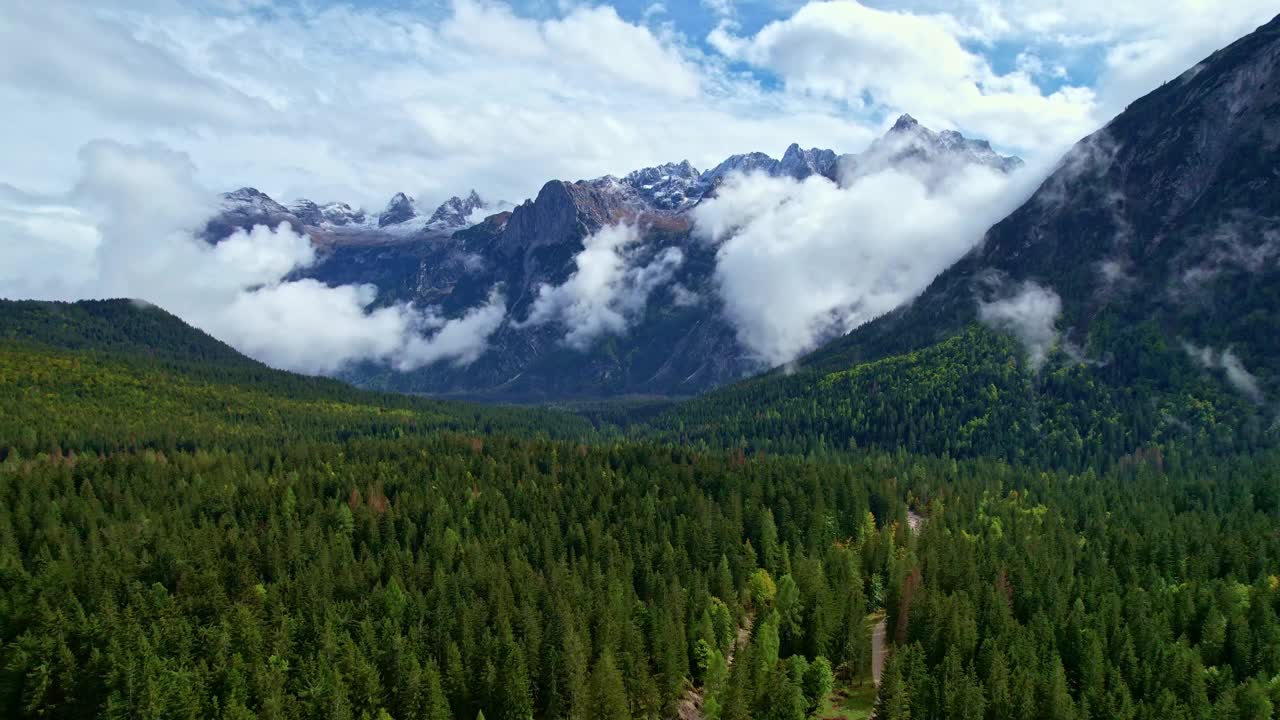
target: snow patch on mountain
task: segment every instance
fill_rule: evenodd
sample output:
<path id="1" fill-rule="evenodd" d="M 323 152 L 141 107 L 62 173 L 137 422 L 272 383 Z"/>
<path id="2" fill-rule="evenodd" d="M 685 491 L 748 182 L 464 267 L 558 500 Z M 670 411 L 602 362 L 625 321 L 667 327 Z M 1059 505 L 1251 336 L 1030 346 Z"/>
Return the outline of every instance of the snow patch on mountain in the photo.
<path id="1" fill-rule="evenodd" d="M 953 129 L 935 132 L 922 125 L 908 113 L 899 117 L 888 133 L 875 141 L 863 153 L 840 156 L 836 174 L 840 182 L 847 184 L 859 178 L 893 168 L 911 173 L 932 184 L 966 166 L 979 165 L 1008 175 L 1025 165 L 1019 157 L 998 155 L 988 141 L 967 138 Z"/>

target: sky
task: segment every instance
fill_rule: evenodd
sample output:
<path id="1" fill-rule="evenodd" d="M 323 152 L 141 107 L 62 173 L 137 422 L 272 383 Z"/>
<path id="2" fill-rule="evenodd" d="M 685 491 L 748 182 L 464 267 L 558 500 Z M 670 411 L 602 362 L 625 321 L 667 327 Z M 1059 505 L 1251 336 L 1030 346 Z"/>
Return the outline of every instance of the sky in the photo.
<path id="1" fill-rule="evenodd" d="M 405 191 L 431 205 L 473 187 L 489 198 L 519 202 L 551 178 L 577 180 L 685 158 L 704 168 L 734 153 L 760 150 L 777 156 L 791 142 L 855 153 L 906 111 L 934 129 L 954 128 L 1032 160 L 1056 155 L 1148 90 L 1270 18 L 1276 8 L 1263 0 L 1132 0 L 838 0 L 827 2 L 744 0 L 573 2 L 566 0 L 189 0 L 55 1 L 11 4 L 0 18 L 0 94 L 7 130 L 0 138 L 0 182 L 32 191 L 57 192 L 75 182 L 78 149 L 94 139 L 160 144 L 191 156 L 200 183 L 219 190 L 253 185 L 280 199 L 342 200 L 379 210 L 395 192 Z"/>
<path id="2" fill-rule="evenodd" d="M 220 192 L 253 185 L 279 200 L 345 201 L 377 212 L 399 191 L 427 207 L 473 188 L 491 200 L 522 201 L 551 179 L 593 178 L 686 158 L 704 170 L 733 153 L 763 151 L 778 157 L 790 143 L 858 153 L 906 112 L 934 130 L 955 129 L 1027 160 L 1027 168 L 1009 177 L 974 167 L 946 175 L 889 168 L 836 185 L 821 178 L 736 177 L 692 213 L 695 237 L 717 248 L 716 292 L 743 345 L 764 366 L 782 365 L 910 299 L 1029 194 L 1067 149 L 1143 95 L 1272 17 L 1274 0 L 873 0 L 785 1 L 359 0 L 50 0 L 8 4 L 0 18 L 0 298 L 132 297 L 156 303 L 258 359 L 289 370 L 329 374 L 366 359 L 406 370 L 441 362 L 474 363 L 503 324 L 561 323 L 567 347 L 584 350 L 603 335 L 622 333 L 684 260 L 676 253 L 633 267 L 635 228 L 610 227 L 587 239 L 566 284 L 541 289 L 534 316 L 508 317 L 503 287 L 455 318 L 408 303 L 371 309 L 375 288 L 295 279 L 317 256 L 309 238 L 285 226 L 242 232 L 212 247 L 193 234 L 216 209 Z M 995 324 L 1014 327 L 1036 353 L 1055 340 L 1056 293 L 1034 286 L 983 312 Z"/>

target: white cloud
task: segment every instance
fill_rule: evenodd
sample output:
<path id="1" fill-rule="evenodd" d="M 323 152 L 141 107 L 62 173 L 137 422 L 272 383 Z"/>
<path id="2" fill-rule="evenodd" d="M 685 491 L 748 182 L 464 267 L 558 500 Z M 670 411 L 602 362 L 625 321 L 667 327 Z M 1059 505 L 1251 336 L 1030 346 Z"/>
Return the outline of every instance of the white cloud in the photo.
<path id="1" fill-rule="evenodd" d="M 1059 337 L 1056 326 L 1057 320 L 1062 313 L 1062 300 L 1052 288 L 1042 287 L 1031 281 L 1022 283 L 1015 295 L 990 302 L 978 301 L 978 315 L 982 322 L 1002 331 L 1011 332 L 1027 349 L 1027 359 L 1033 372 L 1039 372 Z"/>
<path id="2" fill-rule="evenodd" d="M 727 72 L 722 59 L 692 47 L 678 31 L 627 22 L 608 6 L 571 5 L 549 20 L 522 17 L 505 4 L 483 0 L 456 0 L 442 15 L 325 3 L 278 4 L 255 12 L 167 0 L 152 0 L 139 6 L 55 1 L 9 12 L 0 21 L 0 97 L 9 131 L 0 138 L 0 181 L 50 190 L 67 186 L 76 171 L 69 150 L 104 135 L 125 143 L 159 140 L 194 157 L 203 185 L 222 190 L 251 184 L 279 199 L 345 200 L 378 209 L 394 191 L 405 191 L 431 205 L 474 185 L 489 197 L 530 197 L 547 179 L 592 177 L 683 158 L 708 166 L 735 152 L 793 141 L 855 149 L 871 139 L 871 128 L 844 115 L 839 104 L 764 90 L 754 78 Z"/>
<path id="3" fill-rule="evenodd" d="M 1049 352 L 1058 341 L 1059 335 L 1055 325 L 1062 309 L 1061 298 L 1050 288 L 1043 287 L 1031 281 L 1022 283 L 1015 295 L 990 302 L 979 302 L 979 316 L 983 322 L 997 329 L 1012 332 L 1025 346 L 1032 371 L 1038 371 L 1047 360 Z"/>
<path id="4" fill-rule="evenodd" d="M 1046 61 L 1055 58 L 1082 65 L 1098 77 L 1093 84 L 1097 95 L 1099 124 L 1118 113 L 1126 104 L 1175 77 L 1217 49 L 1223 47 L 1273 18 L 1279 12 L 1273 0 L 1135 0 L 1119 3 L 1108 0 L 1075 0 L 1069 4 L 1058 0 L 893 0 L 892 6 L 916 13 L 946 14 L 970 36 L 984 43 L 1000 42 L 1023 47 Z M 1094 54 L 1101 53 L 1102 64 L 1094 68 Z"/>
<path id="5" fill-rule="evenodd" d="M 634 225 L 620 224 L 604 227 L 583 241 L 584 249 L 575 256 L 576 269 L 564 283 L 558 286 L 542 285 L 526 319 L 520 326 L 537 325 L 559 320 L 566 328 L 565 343 L 578 350 L 586 350 L 600 335 L 623 334 L 634 319 L 643 312 L 653 290 L 669 282 L 684 258 L 679 248 L 666 248 L 641 265 L 636 253 L 641 234 Z"/>
<path id="6" fill-rule="evenodd" d="M 737 37 L 722 28 L 713 32 L 709 41 L 726 55 L 777 73 L 791 88 L 861 106 L 867 104 L 893 112 L 909 111 L 930 126 L 980 129 L 1003 143 L 1021 148 L 1062 147 L 1096 127 L 1093 91 L 1084 87 L 1066 86 L 1046 95 L 1025 69 L 999 75 L 984 57 L 961 44 L 966 31 L 952 17 L 877 10 L 853 0 L 808 3 L 789 18 L 768 24 L 752 37 Z"/>
<path id="7" fill-rule="evenodd" d="M 734 0 L 701 0 L 701 4 L 716 16 L 722 19 L 728 19 L 734 17 L 736 10 Z"/>
<path id="8" fill-rule="evenodd" d="M 331 373 L 359 360 L 391 361 L 400 370 L 444 360 L 465 364 L 475 360 L 503 318 L 503 300 L 495 291 L 488 303 L 452 321 L 405 304 L 368 310 L 377 293 L 372 286 L 328 287 L 313 280 L 285 281 L 286 275 L 316 260 L 311 241 L 283 224 L 275 229 L 259 226 L 210 246 L 195 235 L 213 209 L 215 195 L 194 182 L 195 168 L 186 156 L 158 146 L 138 147 L 102 141 L 85 146 L 80 153 L 82 175 L 72 191 L 60 197 L 41 197 L 7 188 L 0 192 L 0 232 L 0 248 L 0 294 L 14 298 L 77 299 L 88 297 L 131 297 L 157 304 L 252 356 L 278 367 L 310 373 Z"/>
<path id="9" fill-rule="evenodd" d="M 223 190 L 251 183 L 280 199 L 346 200 L 378 209 L 394 191 L 406 191 L 430 205 L 473 185 L 495 197 L 526 198 L 547 179 L 591 177 L 684 158 L 704 167 L 732 153 L 770 149 L 789 141 L 855 152 L 868 142 L 882 110 L 908 110 L 934 128 L 956 127 L 1022 154 L 1053 154 L 1138 96 L 1265 20 L 1276 10 L 1270 0 L 1136 2 L 1031 0 L 865 0 L 877 10 L 847 0 L 803 5 L 791 16 L 743 38 L 726 23 L 710 39 L 732 58 L 683 35 L 670 21 L 654 27 L 627 21 L 606 4 L 557 3 L 547 20 L 521 16 L 506 3 L 484 0 L 410 5 L 411 11 L 323 0 L 301 3 L 260 0 L 140 0 L 110 3 L 51 0 L 11 4 L 0 20 L 0 97 L 8 131 L 0 139 L 0 181 L 50 192 L 65 187 L 78 171 L 70 150 L 102 136 L 128 143 L 161 141 L 194 157 L 204 186 Z M 1015 70 L 996 72 L 983 54 L 997 40 L 1021 53 Z M 763 4 L 705 0 L 722 18 L 760 11 Z M 781 91 L 729 62 L 742 59 L 787 80 Z M 1072 68 L 1072 84 L 1050 93 L 1036 83 Z M 776 16 L 800 3 L 788 2 L 771 9 Z"/>
<path id="10" fill-rule="evenodd" d="M 505 299 L 497 289 L 491 291 L 487 303 L 471 309 L 458 318 L 446 320 L 433 312 L 428 314 L 423 324 L 426 329 L 439 329 L 432 336 L 410 335 L 401 357 L 394 359 L 396 369 L 403 371 L 410 370 L 444 360 L 451 360 L 458 365 L 467 365 L 477 360 L 487 348 L 487 340 L 502 324 L 506 317 Z"/>
<path id="11" fill-rule="evenodd" d="M 817 176 L 801 181 L 757 175 L 731 177 L 713 200 L 705 201 L 694 211 L 697 234 L 718 246 L 716 274 L 725 308 L 743 344 L 764 363 L 777 366 L 791 361 L 836 334 L 847 332 L 917 296 L 935 276 L 973 247 L 991 224 L 1015 207 L 1022 195 L 1021 182 L 979 166 L 960 167 L 944 178 L 889 169 L 847 180 L 844 188 Z"/>
<path id="12" fill-rule="evenodd" d="M 679 283 L 674 283 L 671 288 L 672 297 L 672 301 L 675 306 L 683 308 L 697 306 L 703 301 L 699 294 Z"/>
<path id="13" fill-rule="evenodd" d="M 1200 347 L 1184 340 L 1182 344 L 1183 348 L 1198 364 L 1208 369 L 1222 369 L 1229 383 L 1238 391 L 1254 403 L 1262 404 L 1265 398 L 1257 378 L 1249 372 L 1237 355 L 1230 349 L 1219 352 L 1209 347 Z"/>

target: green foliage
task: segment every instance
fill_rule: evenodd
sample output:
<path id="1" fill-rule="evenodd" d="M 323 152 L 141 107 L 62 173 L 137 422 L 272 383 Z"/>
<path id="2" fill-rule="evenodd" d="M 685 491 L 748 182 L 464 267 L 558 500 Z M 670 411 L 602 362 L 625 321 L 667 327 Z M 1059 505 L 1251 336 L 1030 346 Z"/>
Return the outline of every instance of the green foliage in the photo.
<path id="1" fill-rule="evenodd" d="M 772 603 L 777 593 L 777 587 L 766 569 L 761 568 L 752 573 L 749 579 L 750 596 L 753 603 L 756 607 L 766 607 Z"/>
<path id="2" fill-rule="evenodd" d="M 676 442 L 826 457 L 866 447 L 960 457 L 998 457 L 1013 462 L 1078 470 L 1103 467 L 1154 444 L 1173 442 L 1217 455 L 1273 445 L 1277 437 L 1268 417 L 1220 377 L 1198 366 L 1181 346 L 1150 325 L 1107 322 L 1105 318 L 1095 325 L 1088 350 L 1092 356 L 1112 358 L 1108 363 L 1085 363 L 1059 351 L 1039 374 L 1027 370 L 1018 341 L 976 325 L 924 349 L 832 370 L 829 364 L 749 380 L 675 406 L 661 414 L 636 417 L 631 433 Z"/>
<path id="3" fill-rule="evenodd" d="M 830 693 L 834 686 L 834 676 L 830 662 L 825 657 L 819 656 L 808 667 L 803 678 L 803 689 L 811 709 L 816 707 L 818 703 Z"/>
<path id="4" fill-rule="evenodd" d="M 779 556 L 796 566 L 817 568 L 855 556 L 863 519 L 872 507 L 896 506 L 884 458 L 869 458 L 863 468 L 782 458 L 742 460 L 735 455 L 631 443 L 595 446 L 553 439 L 450 431 L 451 418 L 430 425 L 413 400 L 407 410 L 315 400 L 248 384 L 204 383 L 191 374 L 126 358 L 23 347 L 0 350 L 7 427 L 31 429 L 39 441 L 6 443 L 0 480 L 0 717 L 296 717 L 491 718 L 666 717 L 695 678 L 726 699 L 734 692 L 729 661 L 747 611 L 739 603 L 753 576 L 768 579 L 751 548 L 762 507 L 781 509 L 775 527 Z"/>
<path id="5" fill-rule="evenodd" d="M 723 450 L 603 437 L 577 417 L 536 410 L 482 408 L 362 393 L 337 383 L 272 371 L 194 339 L 151 357 L 130 344 L 154 327 L 102 329 L 88 310 L 61 337 L 36 313 L 0 355 L 0 717 L 154 717 L 580 720 L 671 717 L 696 686 L 708 719 L 803 718 L 822 708 L 871 670 L 867 610 L 885 613 L 890 646 L 876 713 L 881 718 L 1069 719 L 1268 718 L 1280 698 L 1280 451 L 1226 454 L 1257 441 L 1235 420 L 1239 399 L 1218 392 L 1200 370 L 1178 365 L 1155 333 L 1118 333 L 1108 345 L 1137 340 L 1168 366 L 1105 372 L 1063 363 L 1035 377 L 1021 370 L 1009 340 L 977 329 L 937 348 L 816 378 L 799 376 L 795 399 L 768 396 L 727 406 L 716 395 L 667 419 L 724 411 L 722 431 L 708 414 L 698 419 L 703 438 L 736 438 Z M 896 433 L 929 455 L 884 449 Z M 737 437 L 760 449 L 802 450 L 810 456 L 741 451 Z M 75 338 L 102 331 L 107 350 Z M 1069 462 L 1033 463 L 1066 447 Z M 34 343 L 31 326 L 57 343 Z M 818 452 L 830 436 L 841 452 Z"/>

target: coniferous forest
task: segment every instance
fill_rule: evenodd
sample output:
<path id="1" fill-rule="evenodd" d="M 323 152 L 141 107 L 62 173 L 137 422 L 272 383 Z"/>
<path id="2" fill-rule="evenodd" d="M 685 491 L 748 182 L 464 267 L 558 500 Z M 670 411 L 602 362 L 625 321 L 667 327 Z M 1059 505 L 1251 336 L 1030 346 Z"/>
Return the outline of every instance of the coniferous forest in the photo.
<path id="1" fill-rule="evenodd" d="M 728 443 L 670 444 L 646 407 L 628 428 L 625 408 L 608 415 L 493 408 L 382 396 L 270 370 L 203 344 L 207 338 L 158 310 L 118 305 L 36 306 L 6 314 L 0 358 L 0 711 L 5 717 L 238 718 L 786 718 L 832 715 L 832 699 L 859 695 L 879 718 L 1271 718 L 1280 703 L 1280 455 L 1270 448 L 1214 454 L 1192 441 L 1153 442 L 1084 469 L 1005 459 L 997 452 L 952 453 L 850 446 L 807 453 Z M 123 330 L 139 322 L 164 323 L 174 338 L 136 347 Z M 82 343 L 105 313 L 117 334 L 110 342 Z M 887 648 L 878 692 L 871 683 L 877 631 Z M 897 369 L 876 379 L 888 388 Z"/>
<path id="2" fill-rule="evenodd" d="M 507 0 L 227 0 L 60 2 L 0 1 L 0 88 L 6 120 L 0 180 L 0 720 L 1280 720 L 1280 18 L 1266 0 L 1135 2 L 847 0 L 654 2 Z"/>

